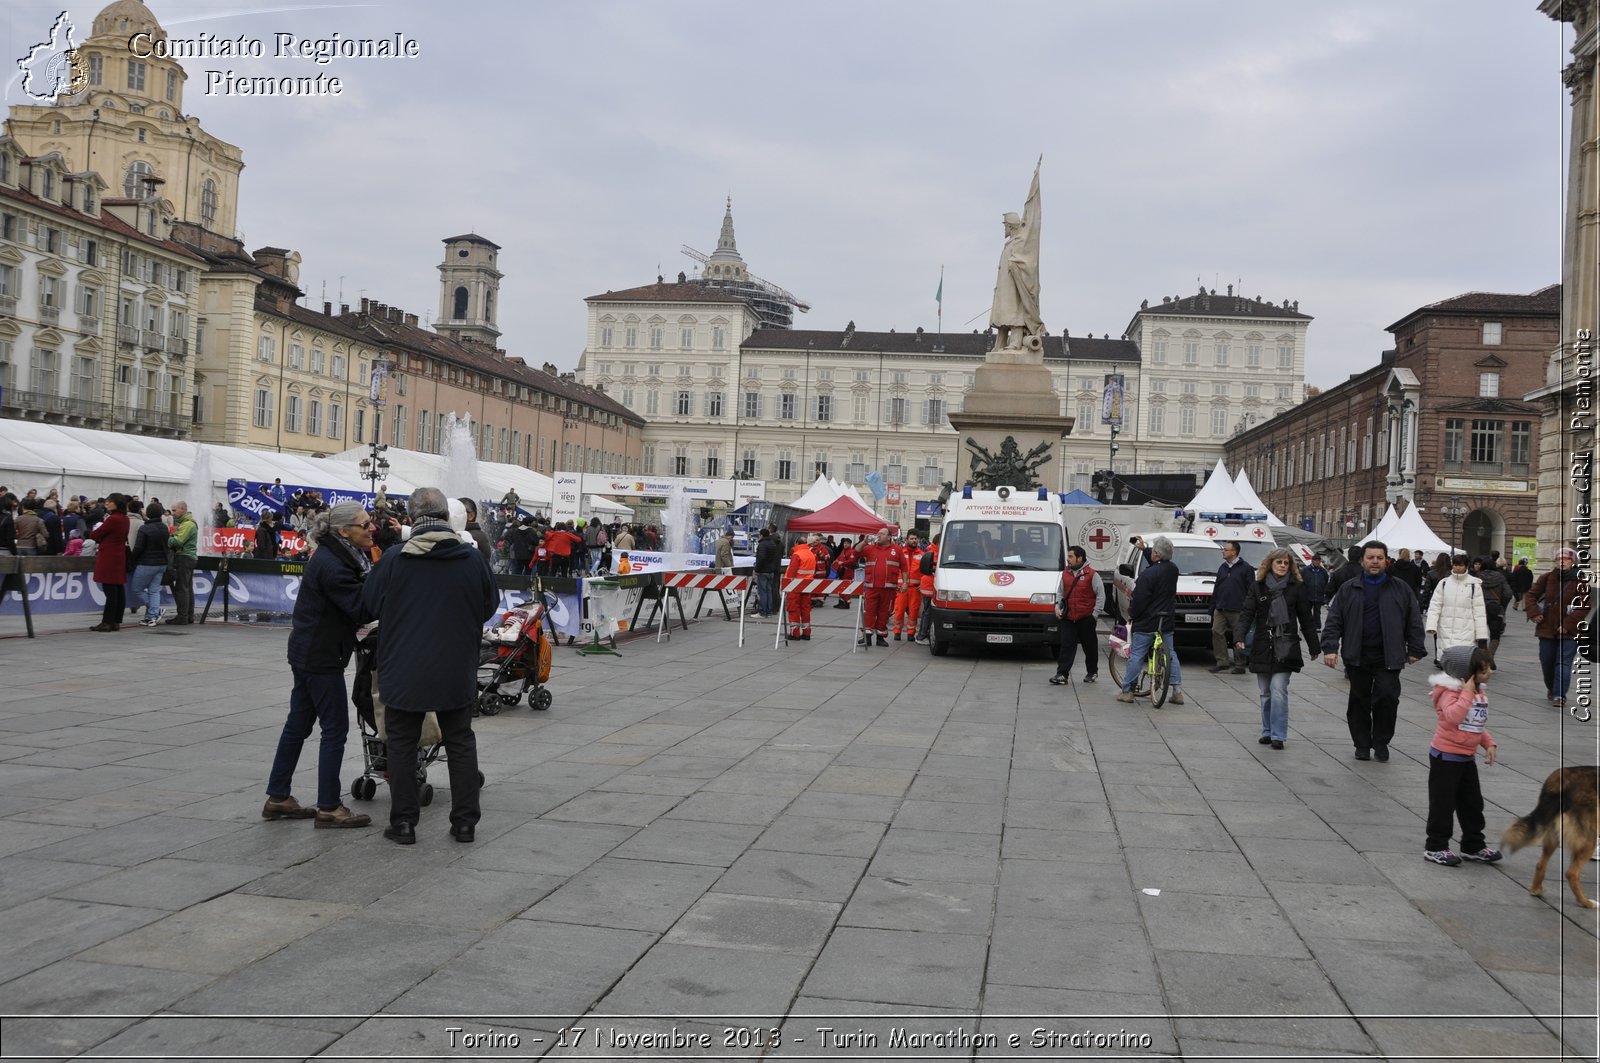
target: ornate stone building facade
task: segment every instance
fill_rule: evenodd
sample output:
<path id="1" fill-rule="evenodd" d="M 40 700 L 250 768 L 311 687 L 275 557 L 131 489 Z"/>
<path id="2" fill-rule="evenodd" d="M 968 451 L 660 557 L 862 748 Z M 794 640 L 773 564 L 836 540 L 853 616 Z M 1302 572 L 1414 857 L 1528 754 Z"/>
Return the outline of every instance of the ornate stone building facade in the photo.
<path id="1" fill-rule="evenodd" d="M 192 403 L 196 283 L 205 263 L 196 255 L 167 237 L 172 219 L 159 198 L 107 199 L 105 182 L 93 171 L 73 171 L 60 151 L 29 157 L 14 138 L 0 136 L 0 415 L 118 431 L 181 437 L 189 431 Z"/>
<path id="2" fill-rule="evenodd" d="M 1600 97 L 1596 91 L 1597 66 L 1600 62 L 1600 21 L 1596 0 L 1541 0 L 1539 10 L 1552 19 L 1571 23 L 1575 35 L 1571 62 L 1561 72 L 1563 82 L 1572 95 L 1563 246 L 1563 296 L 1559 334 L 1553 338 L 1542 381 L 1526 395 L 1541 410 L 1538 540 L 1539 564 L 1550 565 L 1558 548 L 1566 544 L 1579 548 L 1584 568 L 1593 574 L 1593 535 L 1584 531 L 1594 511 L 1596 342 L 1600 337 Z"/>
<path id="3" fill-rule="evenodd" d="M 1557 337 L 1561 288 L 1554 285 L 1530 294 L 1468 293 L 1419 308 L 1388 327 L 1396 343 L 1374 367 L 1229 440 L 1225 461 L 1231 469 L 1243 465 L 1260 497 L 1283 520 L 1332 537 L 1365 535 L 1392 503 L 1420 505 L 1425 521 L 1445 541 L 1452 539 L 1451 510 L 1456 510 L 1455 540 L 1471 553 L 1510 552 L 1513 538 L 1533 536 L 1536 523 L 1535 485 L 1540 472 L 1538 408 L 1520 397 L 1542 378 L 1546 353 Z"/>

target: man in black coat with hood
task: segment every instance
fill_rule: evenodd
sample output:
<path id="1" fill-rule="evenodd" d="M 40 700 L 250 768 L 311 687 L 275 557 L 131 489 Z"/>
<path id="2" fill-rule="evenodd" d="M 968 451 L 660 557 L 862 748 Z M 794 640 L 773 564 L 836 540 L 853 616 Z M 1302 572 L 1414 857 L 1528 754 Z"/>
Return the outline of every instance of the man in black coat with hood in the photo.
<path id="1" fill-rule="evenodd" d="M 428 487 L 413 492 L 408 503 L 413 527 L 405 544 L 387 551 L 372 572 L 362 591 L 368 610 L 379 618 L 377 666 L 379 693 L 384 703 L 391 795 L 390 825 L 384 836 L 399 844 L 413 844 L 419 813 L 417 774 L 406 766 L 414 765 L 425 712 L 435 712 L 447 754 L 452 801 L 450 834 L 457 842 L 472 842 L 480 815 L 477 749 L 470 717 L 477 697 L 477 664 L 484 623 L 494 614 L 499 598 L 487 559 L 477 547 L 463 542 L 448 524 L 447 500 L 440 490 Z"/>

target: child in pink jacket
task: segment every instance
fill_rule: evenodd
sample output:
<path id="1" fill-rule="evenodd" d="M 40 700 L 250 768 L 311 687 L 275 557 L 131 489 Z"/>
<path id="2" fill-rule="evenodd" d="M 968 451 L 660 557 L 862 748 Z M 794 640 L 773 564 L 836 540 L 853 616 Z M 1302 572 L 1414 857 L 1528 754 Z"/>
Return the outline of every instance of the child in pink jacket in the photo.
<path id="1" fill-rule="evenodd" d="M 1445 672 L 1429 677 L 1438 724 L 1429 749 L 1429 807 L 1426 825 L 1425 860 L 1447 866 L 1457 866 L 1464 860 L 1490 864 L 1501 859 L 1502 853 L 1486 845 L 1484 805 L 1477 772 L 1476 752 L 1483 747 L 1488 765 L 1496 763 L 1496 744 L 1487 727 L 1487 698 L 1485 684 L 1493 670 L 1485 647 L 1460 645 L 1447 648 L 1440 657 Z M 1454 820 L 1460 819 L 1462 852 L 1458 855 L 1449 848 Z"/>

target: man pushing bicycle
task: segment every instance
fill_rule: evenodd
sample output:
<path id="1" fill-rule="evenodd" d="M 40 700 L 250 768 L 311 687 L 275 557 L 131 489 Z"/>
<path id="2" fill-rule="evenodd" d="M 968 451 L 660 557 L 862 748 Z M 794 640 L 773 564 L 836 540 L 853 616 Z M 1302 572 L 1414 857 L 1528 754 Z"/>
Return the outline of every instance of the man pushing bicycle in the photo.
<path id="1" fill-rule="evenodd" d="M 1147 545 L 1141 537 L 1135 536 L 1129 541 L 1142 550 L 1147 564 L 1136 580 L 1129 611 L 1130 653 L 1121 691 L 1117 697 L 1118 702 L 1131 703 L 1136 699 L 1133 692 L 1158 631 L 1162 633 L 1170 664 L 1171 700 L 1172 704 L 1183 704 L 1180 669 L 1174 641 L 1174 618 L 1179 572 L 1172 560 L 1173 546 L 1167 537 L 1157 535 Z"/>

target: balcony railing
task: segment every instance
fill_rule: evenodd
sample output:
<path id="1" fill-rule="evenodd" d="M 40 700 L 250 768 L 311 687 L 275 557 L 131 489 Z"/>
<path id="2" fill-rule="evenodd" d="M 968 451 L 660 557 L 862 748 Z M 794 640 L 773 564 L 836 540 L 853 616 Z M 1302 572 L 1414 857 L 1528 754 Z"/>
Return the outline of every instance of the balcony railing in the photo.
<path id="1" fill-rule="evenodd" d="M 80 314 L 78 317 L 79 331 L 83 333 L 89 333 L 98 335 L 101 329 L 101 320 L 99 317 Z"/>
<path id="2" fill-rule="evenodd" d="M 192 422 L 191 417 L 185 414 L 178 414 L 138 408 L 117 408 L 115 415 L 117 421 L 126 424 L 150 428 L 157 428 L 173 431 L 188 431 Z"/>
<path id="3" fill-rule="evenodd" d="M 119 324 L 117 332 L 119 342 L 125 344 L 137 346 L 139 342 L 140 331 L 136 327 L 125 324 Z"/>
<path id="4" fill-rule="evenodd" d="M 14 296 L 4 295 L 0 295 L 0 312 L 12 316 L 16 316 L 17 306 L 17 298 Z"/>
<path id="5" fill-rule="evenodd" d="M 189 352 L 189 342 L 186 337 L 178 336 L 169 336 L 166 340 L 166 348 L 168 352 L 180 357 L 185 357 Z"/>
<path id="6" fill-rule="evenodd" d="M 0 399 L 0 407 L 27 415 L 68 419 L 103 420 L 108 416 L 109 410 L 107 404 L 71 397 L 29 391 L 7 390 Z"/>
<path id="7" fill-rule="evenodd" d="M 38 319 L 41 324 L 50 325 L 59 325 L 61 313 L 59 307 L 43 305 L 40 305 L 38 309 Z"/>
<path id="8" fill-rule="evenodd" d="M 142 345 L 151 351 L 164 351 L 166 347 L 166 337 L 158 331 L 146 329 L 142 333 Z"/>

